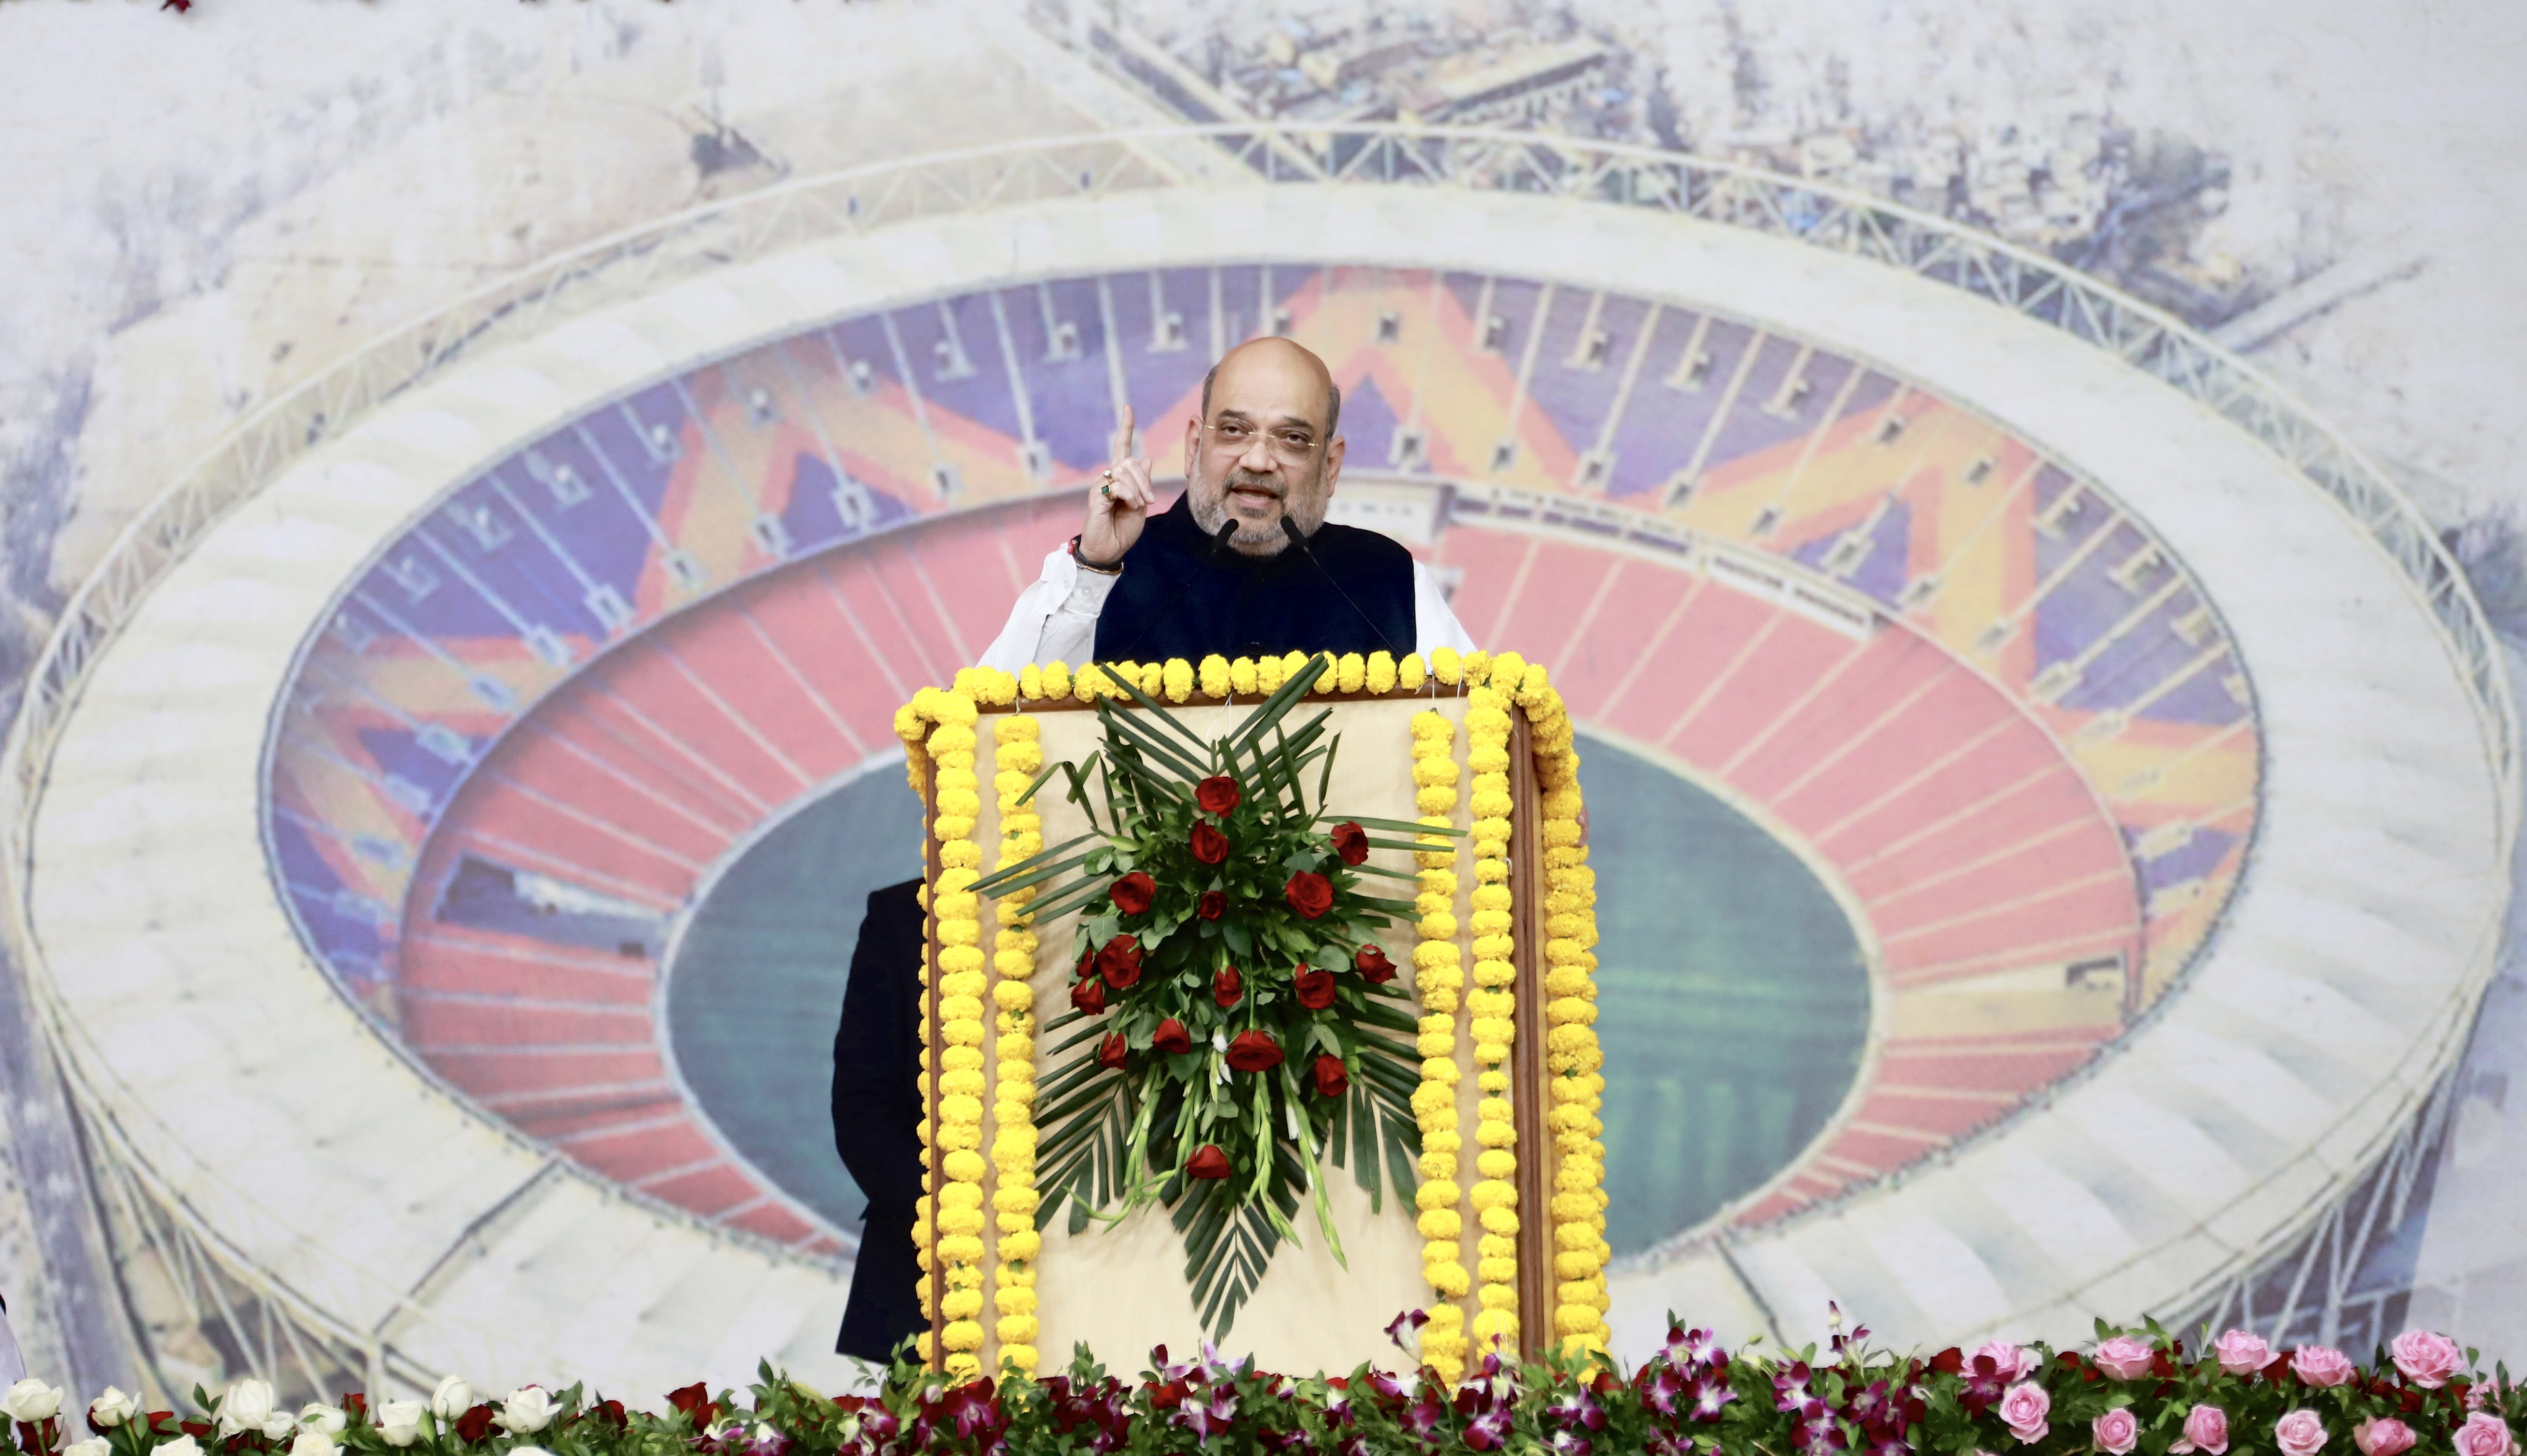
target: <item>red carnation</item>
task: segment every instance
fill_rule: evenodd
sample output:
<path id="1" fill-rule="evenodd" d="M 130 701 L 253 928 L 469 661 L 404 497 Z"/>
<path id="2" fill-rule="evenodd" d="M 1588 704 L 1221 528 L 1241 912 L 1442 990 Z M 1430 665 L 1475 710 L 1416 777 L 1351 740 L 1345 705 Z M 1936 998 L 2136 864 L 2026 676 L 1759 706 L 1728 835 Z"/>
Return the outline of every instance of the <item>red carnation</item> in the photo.
<path id="1" fill-rule="evenodd" d="M 1189 1177 L 1220 1180 L 1229 1176 L 1231 1170 L 1225 1154 L 1214 1144 L 1207 1144 L 1196 1152 L 1185 1164 L 1184 1170 Z"/>
<path id="2" fill-rule="evenodd" d="M 1230 846 L 1226 836 L 1207 821 L 1197 821 L 1191 830 L 1190 845 L 1192 856 L 1202 863 L 1214 865 L 1223 862 L 1227 857 Z"/>
<path id="3" fill-rule="evenodd" d="M 1331 1006 L 1335 998 L 1335 981 L 1330 972 L 1318 967 L 1308 967 L 1295 977 L 1295 988 L 1298 1001 L 1304 1007 L 1311 1010 L 1323 1010 Z"/>
<path id="4" fill-rule="evenodd" d="M 1235 779 L 1227 776 L 1213 776 L 1202 780 L 1197 787 L 1197 802 L 1203 810 L 1217 815 L 1225 815 L 1232 811 L 1242 800 L 1241 791 Z"/>
<path id="5" fill-rule="evenodd" d="M 1218 920 L 1224 912 L 1226 901 L 1224 893 L 1216 891 L 1203 893 L 1198 903 L 1197 912 L 1200 917 L 1209 920 Z"/>
<path id="6" fill-rule="evenodd" d="M 468 1443 L 481 1442 L 490 1435 L 493 1425 L 493 1410 L 490 1404 L 479 1404 L 464 1412 L 455 1422 L 455 1430 L 460 1438 Z"/>
<path id="7" fill-rule="evenodd" d="M 1335 1098 L 1342 1096 L 1348 1088 L 1347 1070 L 1341 1059 L 1331 1055 L 1319 1055 L 1313 1064 L 1313 1077 L 1315 1090 L 1321 1097 Z"/>
<path id="8" fill-rule="evenodd" d="M 1075 983 L 1070 994 L 1070 1000 L 1073 1007 L 1084 1014 L 1093 1016 L 1101 1014 L 1107 1009 L 1105 998 L 1106 985 L 1102 979 L 1093 976 Z"/>
<path id="9" fill-rule="evenodd" d="M 1125 914 L 1137 914 L 1149 910 L 1156 887 L 1153 878 L 1145 872 L 1135 871 L 1118 878 L 1109 888 L 1109 897 L 1118 911 Z"/>
<path id="10" fill-rule="evenodd" d="M 1355 968 L 1372 984 L 1384 984 L 1392 980 L 1398 969 L 1378 945 L 1370 944 L 1360 948 L 1355 957 Z"/>
<path id="11" fill-rule="evenodd" d="M 1299 871 L 1292 876 L 1285 887 L 1285 898 L 1292 909 L 1304 918 L 1315 919 L 1326 913 L 1332 903 L 1332 888 L 1326 877 L 1308 871 Z"/>
<path id="12" fill-rule="evenodd" d="M 1190 1052 L 1192 1045 L 1188 1031 L 1179 1019 L 1170 1017 L 1162 1020 L 1153 1033 L 1151 1045 L 1155 1051 L 1172 1055 Z"/>
<path id="13" fill-rule="evenodd" d="M 1223 1010 L 1231 1008 L 1242 999 L 1242 974 L 1236 966 L 1227 966 L 1219 970 L 1214 976 L 1212 992 L 1215 1003 Z"/>
<path id="14" fill-rule="evenodd" d="M 1267 1033 L 1261 1030 L 1251 1030 L 1241 1033 L 1230 1042 L 1225 1059 L 1232 1069 L 1245 1072 L 1260 1072 L 1280 1065 L 1284 1059 L 1282 1050 Z"/>
<path id="15" fill-rule="evenodd" d="M 1128 1047 L 1125 1038 L 1119 1033 L 1109 1033 L 1101 1046 L 1098 1058 L 1100 1065 L 1111 1069 L 1122 1069 L 1126 1063 Z"/>
<path id="16" fill-rule="evenodd" d="M 1118 991 L 1127 989 L 1136 983 L 1141 973 L 1143 952 L 1136 937 L 1126 934 L 1113 937 L 1097 953 L 1096 962 L 1098 970 L 1107 984 Z"/>
<path id="17" fill-rule="evenodd" d="M 1347 864 L 1356 865 L 1363 864 L 1370 852 L 1366 832 L 1358 822 L 1347 821 L 1335 826 L 1331 832 L 1332 844 L 1339 858 Z"/>

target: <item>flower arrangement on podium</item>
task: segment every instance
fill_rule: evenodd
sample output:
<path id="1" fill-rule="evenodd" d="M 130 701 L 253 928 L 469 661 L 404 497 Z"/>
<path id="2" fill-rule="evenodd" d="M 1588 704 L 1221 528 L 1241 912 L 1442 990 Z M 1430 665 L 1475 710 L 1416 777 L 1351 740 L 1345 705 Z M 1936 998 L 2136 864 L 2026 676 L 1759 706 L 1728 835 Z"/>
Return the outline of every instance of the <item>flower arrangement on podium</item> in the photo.
<path id="1" fill-rule="evenodd" d="M 1032 890 L 1035 922 L 1077 910 L 1067 1010 L 1042 1023 L 1053 1066 L 1037 1093 L 1039 1224 L 1066 1213 L 1072 1233 L 1160 1204 L 1181 1235 L 1195 1307 L 1215 1339 L 1228 1330 L 1306 1203 L 1335 1259 L 1343 1257 L 1319 1165 L 1329 1154 L 1380 1207 L 1389 1181 L 1400 1201 L 1413 1199 L 1419 1140 L 1412 1100 L 1420 1078 L 1413 1006 L 1376 932 L 1415 915 L 1414 901 L 1370 893 L 1383 878 L 1413 884 L 1414 873 L 1369 862 L 1372 850 L 1418 851 L 1425 824 L 1343 815 L 1325 802 L 1339 744 L 1322 713 L 1293 726 L 1292 711 L 1336 664 L 1330 656 L 1306 664 L 1222 736 L 1206 739 L 1122 672 L 1110 678 L 1138 713 L 1099 699 L 1105 746 L 1085 761 L 1048 764 L 1014 801 L 1022 807 L 1058 773 L 1090 831 L 995 870 L 970 889 L 1002 898 Z"/>

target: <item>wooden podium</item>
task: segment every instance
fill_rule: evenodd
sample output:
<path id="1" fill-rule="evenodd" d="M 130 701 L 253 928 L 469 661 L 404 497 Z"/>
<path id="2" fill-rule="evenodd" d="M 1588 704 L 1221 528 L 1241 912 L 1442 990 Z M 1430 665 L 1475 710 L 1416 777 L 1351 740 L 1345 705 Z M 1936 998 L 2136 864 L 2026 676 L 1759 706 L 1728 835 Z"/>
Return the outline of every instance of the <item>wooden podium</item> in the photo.
<path id="1" fill-rule="evenodd" d="M 1162 1205 L 1086 1222 L 1036 1181 L 1036 1091 L 1099 1049 L 1093 1038 L 1059 1050 L 1084 1023 L 1069 995 L 1081 968 L 1071 908 L 1035 923 L 1036 889 L 978 896 L 975 881 L 1092 832 L 1090 817 L 1053 765 L 1084 763 L 1106 744 L 1104 715 L 1160 712 L 1205 741 L 1227 736 L 1284 679 L 1312 678 L 1287 721 L 1315 720 L 1340 740 L 1328 773 L 1307 791 L 1345 817 L 1425 827 L 1409 849 L 1390 837 L 1366 862 L 1391 870 L 1413 907 L 1376 937 L 1411 994 L 1420 1079 L 1413 1095 L 1416 1185 L 1389 1181 L 1376 1207 L 1354 1170 L 1317 1165 L 1340 1260 L 1313 1218 L 1295 1220 L 1222 1339 L 1224 1349 L 1293 1373 L 1415 1363 L 1385 1331 L 1400 1312 L 1427 1310 L 1418 1357 L 1452 1378 L 1493 1341 L 1523 1351 L 1606 1340 L 1599 1056 L 1593 1031 L 1593 881 L 1585 862 L 1572 727 L 1543 671 L 1515 657 L 1302 659 L 1121 665 L 1068 672 L 964 670 L 950 690 L 924 690 L 896 719 L 925 809 L 928 927 L 923 1002 L 926 1197 L 915 1229 L 931 1327 L 923 1356 L 954 1374 L 1060 1368 L 1077 1342 L 1125 1370 L 1158 1344 L 1184 1355 L 1206 1342 L 1179 1231 Z"/>

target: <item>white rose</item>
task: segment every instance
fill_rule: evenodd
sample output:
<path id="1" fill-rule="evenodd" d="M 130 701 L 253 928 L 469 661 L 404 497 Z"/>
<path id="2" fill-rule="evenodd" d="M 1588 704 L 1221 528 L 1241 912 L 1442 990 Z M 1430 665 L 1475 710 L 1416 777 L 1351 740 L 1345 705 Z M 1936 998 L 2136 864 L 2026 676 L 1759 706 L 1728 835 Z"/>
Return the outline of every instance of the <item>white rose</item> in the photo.
<path id="1" fill-rule="evenodd" d="M 531 1434 L 542 1430 L 551 1424 L 554 1413 L 551 1396 L 540 1386 L 531 1385 L 512 1391 L 503 1401 L 497 1424 L 514 1434 Z"/>
<path id="2" fill-rule="evenodd" d="M 376 1417 L 381 1435 L 387 1445 L 399 1448 L 412 1446 L 418 1438 L 420 1421 L 427 1409 L 422 1402 L 410 1400 L 387 1400 L 378 1405 Z"/>
<path id="3" fill-rule="evenodd" d="M 4 1394 L 0 1394 L 0 1412 L 19 1422 L 38 1423 L 51 1419 L 59 1412 L 64 1395 L 62 1388 L 49 1386 L 39 1379 L 24 1378 L 10 1385 Z"/>
<path id="4" fill-rule="evenodd" d="M 272 1386 L 264 1380 L 248 1378 L 233 1381 L 218 1409 L 219 1430 L 224 1436 L 249 1430 L 263 1432 L 275 1414 L 275 1394 Z"/>
<path id="5" fill-rule="evenodd" d="M 471 1387 L 460 1377 L 448 1376 L 441 1380 L 430 1400 L 430 1412 L 441 1422 L 452 1422 L 463 1415 L 475 1403 Z"/>
<path id="6" fill-rule="evenodd" d="M 141 1413 L 135 1397 L 110 1385 L 92 1403 L 89 1411 L 90 1419 L 98 1426 L 113 1430 Z"/>
<path id="7" fill-rule="evenodd" d="M 299 1430 L 288 1448 L 288 1456 L 335 1456 L 336 1446 L 330 1434 L 320 1429 L 306 1428 Z"/>
<path id="8" fill-rule="evenodd" d="M 550 1452 L 542 1447 L 530 1445 L 521 1445 L 510 1448 L 506 1456 L 553 1456 Z"/>
<path id="9" fill-rule="evenodd" d="M 108 1441 L 100 1437 L 91 1437 L 71 1444 L 63 1448 L 59 1456 L 110 1456 L 111 1447 Z"/>
<path id="10" fill-rule="evenodd" d="M 172 1440 L 154 1447 L 150 1456 L 204 1456 L 204 1452 L 192 1435 L 184 1433 Z"/>
<path id="11" fill-rule="evenodd" d="M 337 1407 L 317 1403 L 310 1403 L 303 1407 L 297 1419 L 301 1428 L 321 1430 L 329 1435 L 338 1435 L 347 1428 L 347 1414 Z"/>

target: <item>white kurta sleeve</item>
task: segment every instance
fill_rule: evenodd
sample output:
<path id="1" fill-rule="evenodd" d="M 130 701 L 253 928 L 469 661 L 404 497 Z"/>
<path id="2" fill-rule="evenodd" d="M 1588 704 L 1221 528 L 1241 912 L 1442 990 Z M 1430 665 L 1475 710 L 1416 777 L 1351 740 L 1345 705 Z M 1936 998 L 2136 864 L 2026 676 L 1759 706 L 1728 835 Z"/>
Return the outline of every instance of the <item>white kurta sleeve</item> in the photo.
<path id="1" fill-rule="evenodd" d="M 1024 666 L 1059 660 L 1075 666 L 1093 658 L 1096 622 L 1117 576 L 1080 570 L 1065 546 L 1047 555 L 1040 578 L 1022 591 L 1004 629 L 982 655 L 982 664 L 1014 674 Z"/>
<path id="2" fill-rule="evenodd" d="M 1476 646 L 1455 615 L 1428 569 L 1417 560 L 1413 565 L 1414 578 L 1417 652 L 1426 659 L 1436 648 L 1447 647 L 1462 653 L 1472 650 Z"/>

